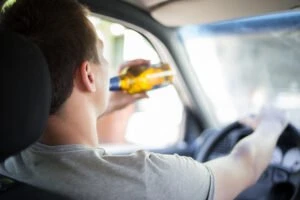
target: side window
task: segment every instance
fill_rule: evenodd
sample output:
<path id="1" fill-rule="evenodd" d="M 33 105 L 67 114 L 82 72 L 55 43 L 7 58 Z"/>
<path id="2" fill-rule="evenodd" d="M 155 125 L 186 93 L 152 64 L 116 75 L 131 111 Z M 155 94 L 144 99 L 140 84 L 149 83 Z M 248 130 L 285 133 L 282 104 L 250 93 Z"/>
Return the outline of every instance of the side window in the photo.
<path id="1" fill-rule="evenodd" d="M 173 85 L 148 92 L 150 98 L 138 101 L 138 102 L 119 111 L 112 113 L 101 118 L 98 123 L 98 132 L 101 145 L 108 148 L 115 148 L 133 145 L 137 145 L 144 148 L 163 148 L 172 145 L 181 139 L 181 127 L 183 116 L 183 106 Z M 159 55 L 148 40 L 141 34 L 134 30 L 127 28 L 120 24 L 108 21 L 94 15 L 89 18 L 96 28 L 99 38 L 103 40 L 104 46 L 104 55 L 110 64 L 110 75 L 113 76 L 117 75 L 120 64 L 126 61 L 139 58 L 150 60 L 152 64 L 162 62 Z"/>

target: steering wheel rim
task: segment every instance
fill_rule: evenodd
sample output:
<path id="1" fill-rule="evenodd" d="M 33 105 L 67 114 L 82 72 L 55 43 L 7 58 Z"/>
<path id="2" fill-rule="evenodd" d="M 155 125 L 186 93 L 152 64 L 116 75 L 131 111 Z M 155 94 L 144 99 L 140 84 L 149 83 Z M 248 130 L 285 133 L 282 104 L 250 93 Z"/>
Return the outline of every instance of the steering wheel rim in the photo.
<path id="1" fill-rule="evenodd" d="M 197 153 L 196 160 L 200 162 L 204 162 L 208 161 L 208 158 L 211 151 L 215 148 L 218 143 L 222 140 L 230 133 L 234 130 L 243 129 L 242 131 L 246 132 L 243 134 L 250 134 L 254 131 L 250 127 L 246 127 L 246 126 L 237 121 L 237 122 L 232 123 L 227 126 L 216 134 L 209 138 L 201 148 L 201 151 Z"/>
<path id="2" fill-rule="evenodd" d="M 209 154 L 211 153 L 212 149 L 214 149 L 218 143 L 226 137 L 227 137 L 228 134 L 235 130 L 238 130 L 243 131 L 243 134 L 248 135 L 252 133 L 253 131 L 253 129 L 244 125 L 237 121 L 230 124 L 224 128 L 216 134 L 209 138 L 201 148 L 200 153 L 199 151 L 196 157 L 196 160 L 200 162 L 204 162 L 208 161 Z M 292 125 L 293 124 L 288 124 L 288 125 L 285 130 L 289 129 L 294 132 L 298 132 L 297 128 Z M 299 133 L 298 135 L 300 137 Z"/>

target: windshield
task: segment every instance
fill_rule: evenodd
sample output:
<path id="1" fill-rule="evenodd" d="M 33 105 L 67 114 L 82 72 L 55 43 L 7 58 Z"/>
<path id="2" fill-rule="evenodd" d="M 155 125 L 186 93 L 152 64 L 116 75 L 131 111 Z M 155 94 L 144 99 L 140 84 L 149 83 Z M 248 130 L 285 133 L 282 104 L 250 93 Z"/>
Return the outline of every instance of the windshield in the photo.
<path id="1" fill-rule="evenodd" d="M 287 115 L 293 124 L 300 128 L 300 16 L 300 11 L 282 13 L 224 22 L 216 24 L 187 26 L 180 29 L 180 34 L 185 46 L 194 70 L 209 102 L 216 119 L 222 124 L 231 122 L 248 113 L 257 113 L 264 104 L 272 104 L 287 111 Z"/>

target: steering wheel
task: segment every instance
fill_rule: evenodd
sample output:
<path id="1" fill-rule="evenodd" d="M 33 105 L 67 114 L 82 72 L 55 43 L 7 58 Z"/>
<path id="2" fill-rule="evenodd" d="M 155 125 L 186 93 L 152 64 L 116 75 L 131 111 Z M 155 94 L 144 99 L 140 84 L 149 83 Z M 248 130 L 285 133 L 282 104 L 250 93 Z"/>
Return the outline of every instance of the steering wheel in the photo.
<path id="1" fill-rule="evenodd" d="M 269 165 L 256 184 L 249 188 L 245 191 L 240 194 L 236 199 L 237 200 L 247 199 L 248 200 L 256 199 L 263 200 L 300 200 L 300 170 L 296 171 L 292 171 L 284 167 L 279 164 L 269 164 Z M 223 155 L 229 154 L 232 149 L 239 140 L 245 137 L 253 132 L 251 128 L 244 125 L 238 122 L 234 122 L 223 129 L 217 133 L 213 135 L 205 142 L 196 156 L 196 160 L 201 162 L 205 162 L 221 156 L 212 157 L 212 154 L 219 151 L 220 153 L 220 148 L 226 152 L 222 152 Z M 300 135 L 297 129 L 293 125 L 289 124 L 279 139 L 277 145 L 278 146 L 284 145 L 287 146 L 294 145 L 292 146 L 300 147 Z M 226 140 L 231 133 L 233 140 Z M 284 144 L 284 141 L 290 141 L 290 144 Z"/>

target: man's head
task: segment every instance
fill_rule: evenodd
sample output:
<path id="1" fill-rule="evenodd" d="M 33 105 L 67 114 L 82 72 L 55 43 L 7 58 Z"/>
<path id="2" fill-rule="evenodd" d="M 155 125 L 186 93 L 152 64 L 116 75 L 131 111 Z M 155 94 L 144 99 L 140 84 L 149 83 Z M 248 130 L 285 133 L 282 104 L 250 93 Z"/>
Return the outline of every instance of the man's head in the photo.
<path id="1" fill-rule="evenodd" d="M 52 90 L 53 88 L 51 108 L 50 114 L 55 114 L 59 112 L 72 94 L 75 89 L 79 90 L 82 97 L 90 98 L 88 102 L 90 102 L 98 108 L 98 115 L 105 110 L 107 98 L 107 77 L 106 62 L 102 55 L 102 43 L 97 38 L 94 28 L 87 18 L 88 10 L 75 0 L 17 0 L 14 4 L 5 8 L 1 18 L 1 25 L 28 38 L 36 44 L 42 51 L 45 56 L 48 63 L 52 81 Z"/>

